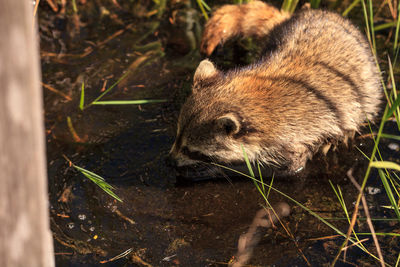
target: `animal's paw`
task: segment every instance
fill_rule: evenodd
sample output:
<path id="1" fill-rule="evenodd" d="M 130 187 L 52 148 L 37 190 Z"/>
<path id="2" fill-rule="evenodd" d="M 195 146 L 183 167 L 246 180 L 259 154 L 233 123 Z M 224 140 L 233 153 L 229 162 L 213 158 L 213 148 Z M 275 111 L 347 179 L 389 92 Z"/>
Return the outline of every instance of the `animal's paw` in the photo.
<path id="1" fill-rule="evenodd" d="M 220 44 L 222 45 L 228 39 L 237 34 L 238 29 L 240 21 L 242 16 L 241 11 L 241 7 L 238 5 L 225 5 L 218 9 L 207 23 L 204 30 L 200 47 L 200 51 L 208 56 L 211 55 L 215 48 Z"/>
<path id="2" fill-rule="evenodd" d="M 282 167 L 279 171 L 281 175 L 296 176 L 300 175 L 304 172 L 307 161 L 311 158 L 313 154 L 311 150 L 304 146 L 297 146 L 294 150 L 290 151 L 286 151 L 284 155 L 285 161 Z"/>

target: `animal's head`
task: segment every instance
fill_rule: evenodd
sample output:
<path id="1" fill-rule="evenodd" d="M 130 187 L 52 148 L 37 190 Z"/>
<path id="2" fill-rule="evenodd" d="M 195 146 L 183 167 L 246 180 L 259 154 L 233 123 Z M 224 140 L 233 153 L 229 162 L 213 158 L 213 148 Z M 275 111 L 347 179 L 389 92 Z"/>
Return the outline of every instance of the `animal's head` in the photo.
<path id="1" fill-rule="evenodd" d="M 194 75 L 193 84 L 192 95 L 187 99 L 182 108 L 179 116 L 176 139 L 170 152 L 170 156 L 175 159 L 178 166 L 182 166 L 195 164 L 199 162 L 210 162 L 231 163 L 244 160 L 242 146 L 245 147 L 250 160 L 255 160 L 260 152 L 260 136 L 263 134 L 257 129 L 260 125 L 249 119 L 255 115 L 253 103 L 249 103 L 248 96 L 246 96 L 246 90 L 242 90 L 243 84 L 234 79 L 238 73 L 224 73 L 216 69 L 214 65 L 208 60 L 203 60 L 198 67 Z"/>

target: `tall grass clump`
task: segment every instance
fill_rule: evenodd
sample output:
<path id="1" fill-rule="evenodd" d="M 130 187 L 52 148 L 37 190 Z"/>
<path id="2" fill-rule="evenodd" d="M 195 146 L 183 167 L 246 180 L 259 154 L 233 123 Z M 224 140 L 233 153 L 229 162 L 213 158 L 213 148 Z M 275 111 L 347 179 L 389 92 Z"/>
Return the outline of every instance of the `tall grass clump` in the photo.
<path id="1" fill-rule="evenodd" d="M 373 150 L 369 159 L 369 164 L 362 183 L 361 189 L 364 190 L 372 168 L 377 168 L 380 176 L 383 180 L 383 185 L 385 185 L 385 177 L 390 179 L 392 185 L 399 185 L 399 177 L 392 170 L 400 171 L 400 166 L 394 162 L 384 161 L 381 156 L 379 149 L 380 141 L 385 138 L 400 140 L 400 135 L 393 135 L 385 134 L 383 131 L 385 123 L 393 119 L 396 123 L 399 130 L 400 129 L 399 110 L 400 100 L 396 88 L 395 77 L 392 62 L 389 56 L 388 58 L 388 69 L 386 72 L 382 72 L 382 84 L 385 94 L 387 102 L 385 108 L 376 136 L 372 135 L 373 137 L 374 145 Z M 373 7 L 372 4 L 372 0 L 368 0 L 366 4 L 364 0 L 361 0 L 367 31 L 367 37 L 370 43 L 372 51 L 376 61 L 378 68 L 382 71 L 381 65 L 379 63 L 378 53 L 376 47 Z M 398 42 L 399 20 L 397 15 L 396 32 L 394 42 Z M 392 207 L 396 212 L 399 222 L 400 220 L 400 214 L 398 211 L 398 204 Z M 398 53 L 399 47 L 395 45 L 394 46 L 393 56 L 395 57 Z M 393 190 L 395 190 L 397 196 L 400 196 L 395 186 L 391 186 Z M 389 89 L 385 80 L 389 81 L 391 89 Z M 356 203 L 357 205 L 359 202 L 361 197 L 359 196 Z M 399 15 L 400 3 L 399 1 L 398 10 Z M 388 198 L 391 194 L 388 191 Z M 393 64 L 397 64 L 395 60 Z"/>
<path id="2" fill-rule="evenodd" d="M 223 168 L 248 178 L 252 180 L 256 187 L 258 191 L 264 199 L 266 204 L 263 208 L 270 209 L 275 215 L 279 220 L 279 217 L 273 209 L 268 199 L 271 190 L 287 199 L 289 201 L 298 206 L 320 221 L 330 228 L 340 236 L 341 236 L 347 240 L 351 243 L 376 260 L 379 260 L 379 257 L 375 255 L 366 248 L 360 240 L 359 235 L 368 235 L 369 233 L 358 234 L 353 230 L 354 236 L 347 237 L 346 233 L 342 231 L 327 219 L 324 218 L 317 213 L 310 209 L 293 198 L 287 194 L 273 187 L 274 176 L 272 176 L 271 182 L 268 184 L 264 182 L 259 162 L 256 163 L 257 167 L 257 172 L 254 172 L 252 164 L 249 160 L 246 152 L 244 147 L 242 146 L 243 151 L 244 159 L 248 168 L 249 174 L 244 173 L 228 167 L 218 164 L 213 164 L 219 167 Z M 332 183 L 331 184 L 337 194 L 339 201 L 346 212 L 346 219 L 349 223 L 351 219 L 347 210 L 341 191 L 340 186 L 336 191 Z M 281 224 L 288 235 L 295 244 L 298 249 L 299 247 L 295 237 L 285 225 L 281 221 Z M 312 266 L 311 265 L 301 250 L 299 250 L 303 259 L 305 260 L 308 266 Z M 400 237 L 400 234 L 387 234 L 392 235 Z M 380 235 L 385 235 L 385 233 L 376 233 Z"/>
<path id="3" fill-rule="evenodd" d="M 347 244 L 347 240 L 349 240 L 351 232 L 354 232 L 354 227 L 358 214 L 359 207 L 367 182 L 370 177 L 372 168 L 376 168 L 380 177 L 388 199 L 391 204 L 389 209 L 393 209 L 398 221 L 400 222 L 399 202 L 400 196 L 398 189 L 400 179 L 393 170 L 400 171 L 400 166 L 394 162 L 384 161 L 379 150 L 379 145 L 382 138 L 388 137 L 398 139 L 400 136 L 391 136 L 385 135 L 383 131 L 385 123 L 394 117 L 397 124 L 398 129 L 400 129 L 399 114 L 399 109 L 400 101 L 398 97 L 394 75 L 393 68 L 390 57 L 388 57 L 388 67 L 386 78 L 383 71 L 382 84 L 387 101 L 385 108 L 376 137 L 372 134 L 374 145 L 373 150 L 369 159 L 369 163 L 363 179 L 357 199 L 345 242 L 342 247 Z M 376 46 L 376 32 L 374 20 L 373 0 L 361 0 L 362 8 L 365 21 L 366 31 L 367 37 L 378 68 L 382 70 L 380 63 Z M 397 20 L 393 48 L 394 60 L 394 64 L 396 64 L 398 49 L 397 43 L 398 41 L 400 1 L 397 10 Z M 391 87 L 391 91 L 387 86 L 385 80 L 390 81 Z M 383 267 L 386 264 L 381 256 L 380 262 Z M 382 233 L 382 235 L 390 235 L 390 233 Z M 340 251 L 335 260 L 338 258 L 341 253 Z M 377 250 L 379 250 L 379 245 L 376 244 Z"/>

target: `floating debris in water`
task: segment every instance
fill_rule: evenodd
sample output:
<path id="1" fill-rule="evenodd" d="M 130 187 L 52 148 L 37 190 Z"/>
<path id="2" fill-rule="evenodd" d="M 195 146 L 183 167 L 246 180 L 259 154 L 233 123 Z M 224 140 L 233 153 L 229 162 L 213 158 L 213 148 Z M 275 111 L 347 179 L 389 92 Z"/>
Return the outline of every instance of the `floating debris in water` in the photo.
<path id="1" fill-rule="evenodd" d="M 75 226 L 73 222 L 71 222 L 67 224 L 67 226 L 69 229 L 73 229 Z"/>
<path id="2" fill-rule="evenodd" d="M 394 143 L 390 143 L 389 145 L 388 143 L 388 148 L 394 151 L 399 151 L 400 146 L 398 145 L 400 144 Z"/>
<path id="3" fill-rule="evenodd" d="M 369 195 L 373 195 L 381 193 L 381 189 L 376 187 L 366 187 L 367 192 Z"/>
<path id="4" fill-rule="evenodd" d="M 177 254 L 173 254 L 175 255 L 168 256 L 162 259 L 162 261 L 171 261 L 175 256 L 176 258 Z"/>

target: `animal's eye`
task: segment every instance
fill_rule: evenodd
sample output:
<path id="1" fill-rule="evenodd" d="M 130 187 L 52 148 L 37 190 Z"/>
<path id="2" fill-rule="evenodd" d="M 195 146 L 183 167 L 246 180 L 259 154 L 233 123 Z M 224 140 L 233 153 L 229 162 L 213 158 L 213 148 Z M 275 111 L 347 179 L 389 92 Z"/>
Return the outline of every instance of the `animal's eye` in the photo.
<path id="1" fill-rule="evenodd" d="M 227 123 L 224 125 L 226 134 L 230 134 L 236 130 L 236 125 L 231 123 Z"/>
<path id="2" fill-rule="evenodd" d="M 187 146 L 183 146 L 185 147 L 182 147 L 181 152 L 182 150 L 182 154 L 187 155 L 190 153 L 190 152 Z"/>
<path id="3" fill-rule="evenodd" d="M 217 124 L 223 132 L 227 135 L 231 135 L 237 133 L 239 130 L 240 126 L 239 122 L 231 117 L 225 116 L 226 117 L 222 117 L 217 120 Z"/>

